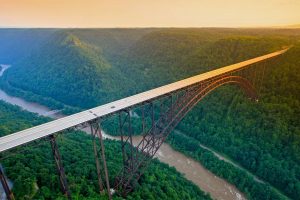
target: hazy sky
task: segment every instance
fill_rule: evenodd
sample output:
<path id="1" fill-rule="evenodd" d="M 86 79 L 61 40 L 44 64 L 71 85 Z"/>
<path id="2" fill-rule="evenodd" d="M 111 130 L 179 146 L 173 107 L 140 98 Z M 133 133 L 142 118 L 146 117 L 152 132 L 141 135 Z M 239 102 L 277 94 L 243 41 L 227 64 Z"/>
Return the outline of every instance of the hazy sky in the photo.
<path id="1" fill-rule="evenodd" d="M 254 26 L 267 26 L 293 24 L 300 24 L 300 0 L 0 0 L 0 26 L 3 27 L 201 27 Z"/>

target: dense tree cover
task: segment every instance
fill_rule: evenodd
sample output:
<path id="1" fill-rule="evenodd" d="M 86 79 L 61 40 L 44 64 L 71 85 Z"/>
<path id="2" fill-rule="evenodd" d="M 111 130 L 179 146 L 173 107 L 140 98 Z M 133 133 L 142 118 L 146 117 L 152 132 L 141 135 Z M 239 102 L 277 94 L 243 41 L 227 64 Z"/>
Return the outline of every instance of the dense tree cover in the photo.
<path id="1" fill-rule="evenodd" d="M 300 199 L 300 132 L 299 128 L 300 120 L 299 84 L 300 78 L 299 74 L 300 58 L 300 45 L 295 43 L 295 46 L 274 62 L 268 63 L 265 80 L 263 86 L 259 103 L 250 102 L 238 92 L 232 92 L 232 87 L 228 87 L 220 88 L 200 103 L 183 121 L 178 128 L 183 131 L 189 136 L 199 141 L 204 144 L 212 147 L 219 151 L 224 153 L 258 176 L 267 181 L 293 199 Z"/>
<path id="2" fill-rule="evenodd" d="M 17 199 L 65 199 L 59 189 L 59 184 L 54 161 L 52 156 L 49 142 L 41 140 L 23 147 L 19 147 L 15 150 L 0 155 L 0 159 L 6 170 L 6 174 L 14 183 L 13 191 Z M 74 131 L 58 136 L 57 139 L 70 188 L 74 199 L 99 199 L 96 169 L 93 152 L 92 140 L 91 136 L 79 131 Z M 140 184 L 126 199 L 210 199 L 210 197 L 202 192 L 198 187 L 187 180 L 173 168 L 154 160 L 140 180 Z M 18 130 L 42 123 L 48 120 L 31 113 L 23 111 L 19 108 L 0 101 L 0 117 L 1 121 L 0 130 L 0 135 L 2 136 Z M 107 163 L 110 175 L 110 181 L 113 185 L 114 178 L 119 171 L 122 163 L 121 147 L 119 142 L 115 141 L 105 140 Z M 123 199 L 115 195 L 113 199 Z M 107 199 L 107 197 L 103 196 L 100 199 Z"/>
<path id="3" fill-rule="evenodd" d="M 120 29 L 71 29 L 67 31 L 72 34 L 77 36 L 80 40 L 84 42 L 101 48 L 103 54 L 110 63 L 116 61 L 116 57 L 119 57 L 129 48 L 143 36 L 154 31 L 160 30 L 159 29 L 147 28 L 139 29 L 125 28 Z"/>
<path id="4" fill-rule="evenodd" d="M 112 95 L 124 87 L 113 84 L 114 80 L 118 81 L 122 81 L 122 77 L 106 60 L 101 54 L 100 49 L 82 42 L 75 36 L 69 33 L 59 32 L 37 52 L 21 63 L 14 65 L 12 70 L 7 70 L 3 77 L 11 77 L 6 81 L 13 86 L 26 91 L 31 91 L 39 95 L 47 96 L 64 103 L 74 106 L 90 107 L 99 104 L 99 102 L 104 102 L 108 92 Z M 27 76 L 31 73 L 31 77 Z"/>
<path id="5" fill-rule="evenodd" d="M 1 137 L 8 134 L 8 133 L 12 133 L 21 130 L 37 125 L 47 122 L 47 119 L 38 117 L 36 114 L 29 112 L 23 112 L 20 108 L 16 106 L 12 106 L 2 101 L 0 101 L 0 121 L 1 119 L 0 128 L 0 137 Z"/>
<path id="6" fill-rule="evenodd" d="M 201 32 L 197 34 L 188 32 L 161 31 L 152 33 L 146 35 L 136 43 L 125 55 L 123 59 L 127 60 L 121 63 L 124 74 L 136 74 L 135 79 L 141 89 L 156 87 L 165 84 L 169 83 L 217 68 L 238 62 L 247 59 L 251 58 L 279 49 L 285 44 L 289 42 L 285 39 L 278 38 L 256 37 L 244 35 L 236 36 L 230 36 L 216 37 L 212 39 Z"/>
<path id="7" fill-rule="evenodd" d="M 23 98 L 30 102 L 39 102 L 39 103 L 48 107 L 51 109 L 56 110 L 54 109 L 63 110 L 64 115 L 65 114 L 70 114 L 78 112 L 82 110 L 82 109 L 67 105 L 54 99 L 50 97 L 39 95 L 30 91 L 26 91 L 19 88 L 14 87 L 7 83 L 8 82 L 4 79 L 0 79 L 0 87 L 8 93 L 13 96 L 15 96 Z"/>
<path id="8" fill-rule="evenodd" d="M 189 156 L 202 163 L 206 168 L 210 170 L 215 174 L 225 179 L 231 183 L 237 186 L 239 190 L 245 193 L 248 199 L 259 199 L 263 200 L 288 199 L 288 198 L 281 194 L 276 190 L 268 184 L 262 183 L 257 181 L 250 175 L 244 171 L 220 159 L 213 155 L 213 153 L 200 147 L 199 145 L 200 143 L 193 138 L 190 138 L 180 133 L 176 132 L 177 133 L 172 133 L 172 136 L 170 136 L 168 141 L 176 150 L 180 151 Z"/>
<path id="9" fill-rule="evenodd" d="M 9 69 L 2 80 L 1 86 L 6 88 L 21 87 L 23 94 L 33 97 L 28 91 L 62 102 L 69 105 L 85 108 L 97 105 L 196 74 L 276 50 L 290 44 L 294 44 L 293 48 L 267 67 L 268 71 L 261 93 L 261 98 L 258 103 L 250 102 L 244 98 L 240 91 L 231 87 L 223 87 L 218 89 L 206 98 L 195 108 L 191 112 L 180 125 L 179 129 L 190 137 L 227 155 L 234 160 L 293 199 L 299 199 L 300 150 L 299 115 L 299 78 L 300 52 L 298 43 L 300 30 L 236 29 L 153 29 L 135 34 L 136 39 L 130 37 L 127 43 L 123 41 L 127 34 L 112 35 L 109 31 L 105 33 L 90 32 L 86 30 L 71 30 L 61 31 L 55 37 L 61 38 L 52 40 L 36 54 Z M 230 176 L 224 176 L 230 172 L 230 167 L 226 167 L 219 175 L 234 183 L 253 198 L 260 199 L 252 193 L 265 187 L 254 182 L 256 188 L 250 187 L 251 181 L 245 178 L 245 184 L 239 185 L 238 181 L 232 181 L 245 175 L 235 172 Z M 212 170 L 223 165 L 211 161 L 207 167 Z M 190 151 L 189 155 L 203 161 L 203 156 Z M 107 35 L 111 35 L 109 40 L 104 39 Z M 29 71 L 31 66 L 36 70 Z M 123 48 L 117 51 L 119 45 Z M 177 144 L 177 148 L 184 148 Z"/>

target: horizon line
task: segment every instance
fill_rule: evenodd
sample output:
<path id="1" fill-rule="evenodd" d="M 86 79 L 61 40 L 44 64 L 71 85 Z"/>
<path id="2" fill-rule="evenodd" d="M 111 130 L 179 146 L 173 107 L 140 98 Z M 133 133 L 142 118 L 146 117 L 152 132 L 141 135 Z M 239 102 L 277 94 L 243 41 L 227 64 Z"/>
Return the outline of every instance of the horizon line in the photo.
<path id="1" fill-rule="evenodd" d="M 249 28 L 250 29 L 263 28 L 278 29 L 276 28 L 283 29 L 298 29 L 300 28 L 300 24 L 290 24 L 286 25 L 276 25 L 256 26 L 185 26 L 135 26 L 121 26 L 101 27 L 92 26 L 82 27 L 75 27 L 77 26 L 71 27 L 73 26 L 67 27 L 68 26 L 60 27 L 61 26 L 55 27 L 47 26 L 43 27 L 35 26 L 0 26 L 0 29 L 153 29 L 158 28 L 156 29 L 163 28 L 176 28 L 180 29 L 199 28 L 218 28 L 239 29 L 245 29 Z"/>

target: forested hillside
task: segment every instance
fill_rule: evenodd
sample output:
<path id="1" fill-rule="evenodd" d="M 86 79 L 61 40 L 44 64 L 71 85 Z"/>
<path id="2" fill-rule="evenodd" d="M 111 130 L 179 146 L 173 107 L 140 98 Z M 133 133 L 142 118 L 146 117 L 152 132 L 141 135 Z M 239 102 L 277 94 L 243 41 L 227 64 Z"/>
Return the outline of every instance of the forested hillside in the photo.
<path id="1" fill-rule="evenodd" d="M 133 29 L 129 28 L 127 29 L 121 28 L 123 29 L 76 29 L 68 30 L 68 32 L 77 36 L 81 40 L 85 42 L 98 47 L 102 49 L 103 53 L 107 59 L 111 62 L 116 61 L 116 57 L 120 57 L 130 46 L 136 42 L 145 35 L 154 31 L 158 31 L 159 29 L 148 28 L 142 29 Z"/>
<path id="2" fill-rule="evenodd" d="M 7 76 L 7 84 L 25 91 L 30 91 L 37 95 L 46 96 L 68 105 L 85 108 L 94 106 L 107 101 L 107 96 L 120 96 L 120 93 L 130 86 L 125 85 L 128 80 L 105 59 L 100 48 L 85 43 L 80 40 L 73 34 L 62 32 L 57 33 L 46 43 L 38 50 L 25 60 L 15 65 L 4 76 L 4 80 Z"/>
<path id="3" fill-rule="evenodd" d="M 263 89 L 259 103 L 254 103 L 249 101 L 237 90 L 232 91 L 232 87 L 228 87 L 220 88 L 201 102 L 183 121 L 179 127 L 185 134 L 200 142 L 228 155 L 243 166 L 270 183 L 295 200 L 300 198 L 300 121 L 300 92 L 300 76 L 299 72 L 300 62 L 300 44 L 298 43 L 276 61 L 268 64 Z"/>
<path id="4" fill-rule="evenodd" d="M 91 107 L 200 73 L 213 69 L 274 51 L 290 45 L 294 45 L 286 54 L 268 64 L 259 102 L 250 102 L 237 87 L 228 86 L 219 88 L 207 97 L 186 116 L 182 123 L 177 127 L 184 135 L 169 138 L 169 142 L 177 149 L 202 162 L 206 167 L 235 185 L 252 199 L 272 199 L 281 198 L 276 189 L 285 195 L 293 199 L 300 199 L 300 133 L 299 129 L 300 97 L 299 79 L 300 55 L 300 29 L 274 29 L 151 29 L 134 31 L 130 30 L 117 34 L 110 30 L 102 31 L 76 30 L 57 31 L 43 47 L 29 57 L 17 63 L 7 70 L 1 82 L 1 87 L 9 92 L 42 102 L 37 96 L 46 97 L 45 101 L 57 107 L 66 104 L 74 107 L 85 108 Z M 253 180 L 233 167 L 217 161 L 200 148 L 198 144 L 203 144 L 225 154 L 233 160 L 266 182 L 265 185 Z"/>
<path id="5" fill-rule="evenodd" d="M 9 152 L 0 155 L 0 162 L 4 165 L 7 175 L 13 182 L 13 191 L 16 199 L 65 199 L 59 189 L 59 182 L 49 142 L 44 140 L 36 143 L 21 147 Z M 57 140 L 62 156 L 65 169 L 72 194 L 73 199 L 99 199 L 99 191 L 98 191 L 96 170 L 93 152 L 92 140 L 91 136 L 79 131 L 58 136 Z M 141 179 L 140 184 L 135 191 L 130 194 L 127 199 L 168 199 L 172 200 L 177 199 L 198 199 L 211 199 L 206 195 L 195 185 L 188 181 L 174 169 L 155 160 L 150 166 Z M 50 119 L 38 117 L 37 115 L 23 111 L 19 108 L 0 101 L 0 137 L 47 121 Z M 114 178 L 120 169 L 122 162 L 122 153 L 116 149 L 121 150 L 120 143 L 116 141 L 111 141 L 105 140 L 107 161 L 110 175 L 110 181 L 113 185 Z M 119 197 L 114 196 L 114 199 L 123 199 Z M 107 199 L 107 197 L 103 196 L 100 199 Z"/>
<path id="6" fill-rule="evenodd" d="M 225 34 L 221 35 L 214 32 L 210 32 L 194 31 L 190 32 L 181 30 L 177 31 L 159 31 L 148 34 L 142 38 L 130 48 L 123 58 L 125 61 L 121 62 L 121 68 L 124 74 L 137 74 L 133 77 L 139 85 L 139 90 L 144 90 L 148 88 L 157 87 L 164 84 L 169 83 L 230 64 L 271 52 L 291 42 L 286 39 L 278 37 L 270 38 L 261 36 L 257 37 L 244 35 L 234 36 Z"/>
<path id="7" fill-rule="evenodd" d="M 42 101 L 34 96 L 47 97 L 49 101 L 48 105 L 61 103 L 80 108 L 89 108 L 152 88 L 216 68 L 273 51 L 291 43 L 294 39 L 289 37 L 277 36 L 268 37 L 264 35 L 256 36 L 252 32 L 221 29 L 219 31 L 207 29 L 154 29 L 96 30 L 75 29 L 71 30 L 57 30 L 47 42 L 25 59 L 13 65 L 4 75 L 1 82 L 2 88 L 15 95 L 25 96 L 31 100 L 36 100 L 45 103 L 47 99 Z"/>

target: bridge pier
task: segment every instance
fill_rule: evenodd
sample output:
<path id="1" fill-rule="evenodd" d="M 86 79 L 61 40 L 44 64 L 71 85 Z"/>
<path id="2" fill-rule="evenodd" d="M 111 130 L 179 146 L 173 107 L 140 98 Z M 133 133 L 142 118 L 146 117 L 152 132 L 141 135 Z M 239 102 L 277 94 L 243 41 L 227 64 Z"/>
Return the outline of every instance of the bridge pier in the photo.
<path id="1" fill-rule="evenodd" d="M 96 165 L 98 181 L 99 187 L 99 191 L 101 195 L 104 194 L 103 181 L 101 176 L 101 172 L 99 158 L 97 147 L 96 140 L 96 134 L 94 134 L 94 130 L 92 126 L 93 125 L 90 125 L 91 128 L 91 132 L 93 136 L 93 144 L 94 154 Z"/>
<path id="2" fill-rule="evenodd" d="M 101 155 L 101 159 L 103 164 L 103 170 L 104 170 L 106 186 L 109 200 L 113 199 L 112 198 L 110 187 L 109 176 L 107 168 L 105 153 L 105 149 L 103 141 L 103 138 L 100 125 L 100 123 L 97 119 L 97 121 L 90 123 L 91 131 L 92 136 L 93 134 L 93 143 L 95 159 L 97 171 L 98 180 L 99 186 L 100 194 L 103 194 L 104 192 L 103 183 L 101 175 L 101 167 L 99 159 L 99 154 Z M 100 145 L 100 149 L 98 151 L 97 141 L 97 137 Z"/>
<path id="3" fill-rule="evenodd" d="M 126 111 L 119 113 L 119 128 L 121 139 L 121 146 L 123 161 L 123 165 L 121 171 L 123 172 L 127 171 L 131 172 L 133 169 L 134 161 L 131 159 L 127 159 L 130 158 L 128 157 L 133 158 L 134 146 L 132 138 L 132 132 L 131 117 L 131 113 L 128 109 Z M 121 189 L 123 189 L 120 184 L 121 183 L 126 179 L 127 174 L 123 173 L 123 174 L 117 177 L 115 183 L 115 189 L 117 189 L 120 193 L 120 188 Z M 143 119 L 142 125 L 142 129 L 146 128 L 145 127 L 145 120 Z M 132 188 L 130 184 L 130 188 L 126 188 L 126 189 L 131 190 Z M 143 117 L 145 111 L 143 109 Z M 121 114 L 125 114 L 124 118 Z M 121 192 L 122 194 L 124 191 Z M 128 132 L 127 133 L 127 134 L 124 133 Z"/>
<path id="4" fill-rule="evenodd" d="M 13 200 L 15 199 L 13 194 L 8 185 L 7 180 L 5 177 L 3 170 L 2 170 L 0 166 L 0 180 L 3 187 L 5 193 L 8 200 Z"/>
<path id="5" fill-rule="evenodd" d="M 72 199 L 71 196 L 71 194 L 68 185 L 64 169 L 62 163 L 61 158 L 56 141 L 54 135 L 50 135 L 49 137 L 52 150 L 52 151 L 54 158 L 58 174 L 61 188 L 62 193 L 70 200 Z"/>

